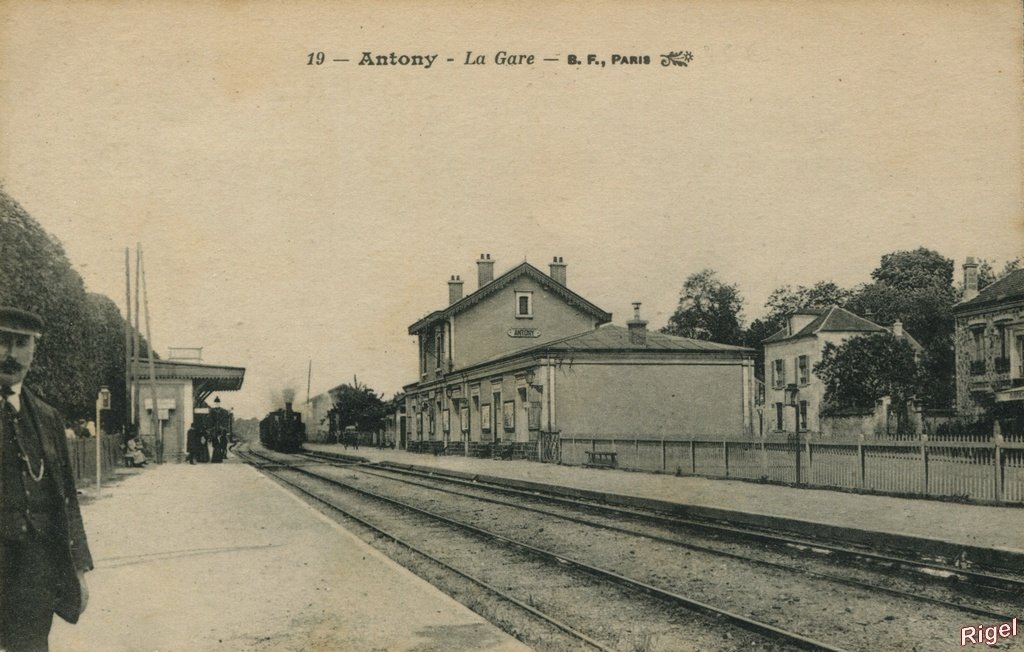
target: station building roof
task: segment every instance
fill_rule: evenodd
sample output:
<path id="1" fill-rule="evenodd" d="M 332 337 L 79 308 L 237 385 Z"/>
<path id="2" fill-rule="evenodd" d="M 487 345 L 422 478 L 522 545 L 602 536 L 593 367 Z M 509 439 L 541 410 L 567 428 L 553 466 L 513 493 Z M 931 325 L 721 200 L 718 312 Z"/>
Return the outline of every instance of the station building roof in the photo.
<path id="1" fill-rule="evenodd" d="M 190 380 L 195 385 L 202 385 L 203 391 L 237 391 L 241 388 L 244 378 L 245 368 L 231 366 L 215 365 L 191 361 L 159 360 L 153 360 L 155 378 L 159 380 Z M 134 378 L 144 381 L 150 377 L 149 362 L 135 361 L 132 366 Z"/>
<path id="2" fill-rule="evenodd" d="M 527 262 L 523 262 L 444 309 L 435 311 L 418 320 L 408 328 L 409 335 L 414 335 L 439 321 L 464 311 L 475 305 L 485 298 L 504 288 L 516 279 L 525 276 L 532 278 L 562 298 L 566 303 L 594 316 L 600 325 L 611 321 L 612 315 L 598 307 Z"/>

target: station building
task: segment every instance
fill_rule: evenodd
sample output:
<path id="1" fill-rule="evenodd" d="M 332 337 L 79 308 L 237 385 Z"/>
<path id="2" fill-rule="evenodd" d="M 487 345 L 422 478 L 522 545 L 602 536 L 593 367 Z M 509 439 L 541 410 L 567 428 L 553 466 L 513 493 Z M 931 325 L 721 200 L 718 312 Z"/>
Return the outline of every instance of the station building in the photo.
<path id="1" fill-rule="evenodd" d="M 202 363 L 200 349 L 172 349 L 169 359 L 153 360 L 152 377 L 149 362 L 137 360 L 132 363 L 133 380 L 132 384 L 133 398 L 139 405 L 139 435 L 151 450 L 159 454 L 162 450 L 162 462 L 183 462 L 187 455 L 187 431 L 199 415 L 209 414 L 211 407 L 206 401 L 215 393 L 241 390 L 245 372 L 245 368 Z M 157 419 L 153 420 L 154 394 L 156 398 L 155 406 Z"/>
<path id="2" fill-rule="evenodd" d="M 636 303 L 634 316 L 625 327 L 611 324 L 613 316 L 567 287 L 567 265 L 556 256 L 547 275 L 525 261 L 495 279 L 493 258 L 484 253 L 478 261 L 478 289 L 464 297 L 462 278 L 453 275 L 449 281 L 449 306 L 424 316 L 409 327 L 409 333 L 418 337 L 419 381 L 405 386 L 406 449 L 474 455 L 498 448 L 512 457 L 545 461 L 576 461 L 579 455 L 563 455 L 576 440 L 665 440 L 697 438 L 744 438 L 753 435 L 753 349 L 665 335 L 649 331 Z"/>

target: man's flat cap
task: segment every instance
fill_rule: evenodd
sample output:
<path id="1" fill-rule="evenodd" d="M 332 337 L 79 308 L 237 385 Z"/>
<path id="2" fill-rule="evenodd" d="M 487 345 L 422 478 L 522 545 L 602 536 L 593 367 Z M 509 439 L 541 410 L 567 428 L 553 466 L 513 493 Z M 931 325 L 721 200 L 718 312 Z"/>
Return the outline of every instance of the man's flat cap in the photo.
<path id="1" fill-rule="evenodd" d="M 12 307 L 4 306 L 0 306 L 0 330 L 20 334 L 39 336 L 43 333 L 43 321 L 39 316 L 31 312 Z"/>

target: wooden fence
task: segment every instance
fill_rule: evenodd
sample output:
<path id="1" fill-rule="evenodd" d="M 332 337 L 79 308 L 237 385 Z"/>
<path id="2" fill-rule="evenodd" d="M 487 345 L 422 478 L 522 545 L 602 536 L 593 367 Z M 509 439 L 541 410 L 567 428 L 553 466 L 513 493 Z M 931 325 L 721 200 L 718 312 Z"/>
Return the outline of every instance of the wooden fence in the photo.
<path id="1" fill-rule="evenodd" d="M 760 438 L 731 440 L 711 439 L 612 439 L 575 437 L 560 439 L 560 460 L 563 464 L 582 465 L 587 462 L 587 451 L 614 452 L 618 468 L 651 472 L 695 475 L 877 492 L 951 498 L 988 503 L 1024 503 L 1024 442 L 996 440 L 980 441 L 929 441 L 927 437 L 916 440 L 832 440 L 774 441 Z"/>
<path id="2" fill-rule="evenodd" d="M 66 439 L 72 469 L 72 473 L 78 487 L 83 488 L 95 484 L 96 476 L 96 438 L 90 438 Z M 102 456 L 101 461 L 103 477 L 106 478 L 112 475 L 114 468 L 123 464 L 123 449 L 120 442 L 120 436 L 114 435 L 102 437 Z"/>

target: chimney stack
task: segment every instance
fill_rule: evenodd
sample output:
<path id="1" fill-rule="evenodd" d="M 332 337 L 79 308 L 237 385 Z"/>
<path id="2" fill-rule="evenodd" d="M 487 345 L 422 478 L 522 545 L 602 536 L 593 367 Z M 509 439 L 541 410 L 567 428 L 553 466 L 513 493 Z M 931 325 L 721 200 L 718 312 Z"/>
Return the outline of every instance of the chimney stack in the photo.
<path id="1" fill-rule="evenodd" d="M 903 326 L 902 321 L 896 320 L 893 324 L 892 329 L 892 333 L 897 337 L 903 337 Z"/>
<path id="2" fill-rule="evenodd" d="M 549 266 L 550 273 L 549 274 L 552 279 L 563 286 L 567 285 L 566 265 L 562 257 L 555 256 Z"/>
<path id="3" fill-rule="evenodd" d="M 969 301 L 978 295 L 978 266 L 973 257 L 967 257 L 963 265 L 964 277 L 964 282 L 963 301 Z"/>
<path id="4" fill-rule="evenodd" d="M 494 279 L 494 262 L 491 258 L 491 254 L 481 254 L 480 258 L 477 262 L 478 270 L 478 286 L 482 287 Z"/>
<path id="5" fill-rule="evenodd" d="M 647 321 L 641 319 L 639 311 L 641 304 L 640 302 L 633 302 L 634 314 L 634 318 L 627 322 L 629 337 L 631 344 L 642 346 L 646 347 L 647 341 Z"/>
<path id="6" fill-rule="evenodd" d="M 459 275 L 453 275 L 448 282 L 449 292 L 449 306 L 460 300 L 463 296 L 463 282 Z"/>

